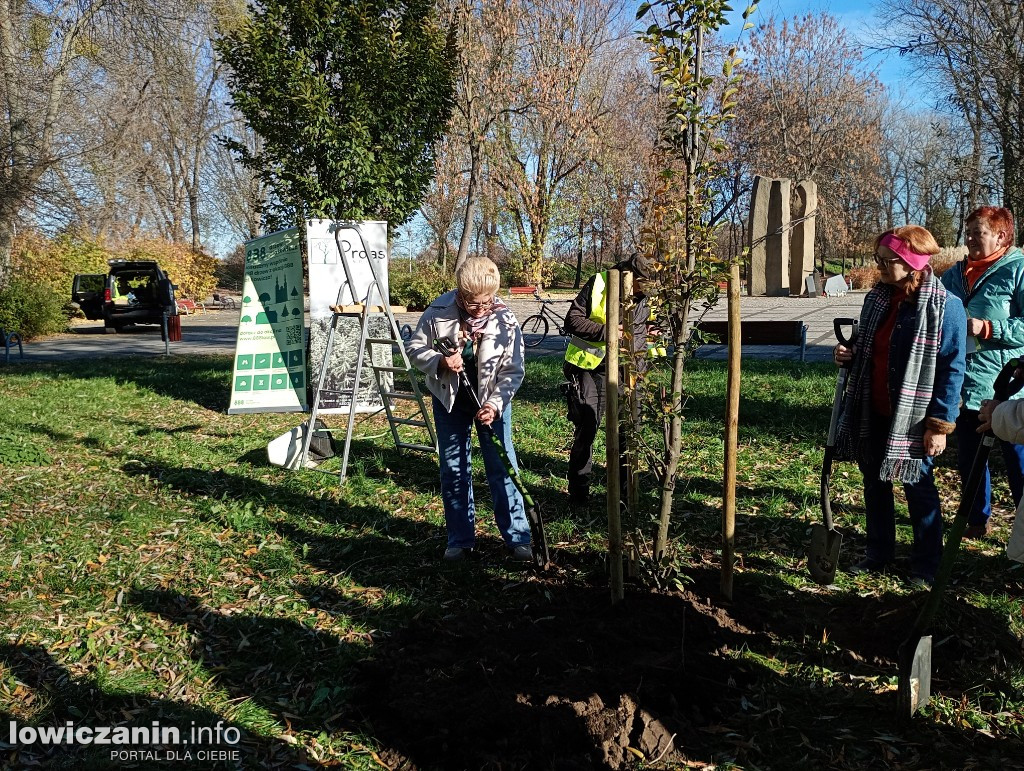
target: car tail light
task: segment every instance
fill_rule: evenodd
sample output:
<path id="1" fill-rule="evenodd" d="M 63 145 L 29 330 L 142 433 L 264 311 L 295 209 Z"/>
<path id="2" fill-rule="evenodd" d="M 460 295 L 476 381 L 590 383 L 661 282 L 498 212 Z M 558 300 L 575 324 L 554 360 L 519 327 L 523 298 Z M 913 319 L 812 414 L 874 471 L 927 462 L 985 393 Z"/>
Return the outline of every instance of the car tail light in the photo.
<path id="1" fill-rule="evenodd" d="M 104 290 L 104 303 L 108 303 L 112 302 L 112 297 L 110 288 L 109 287 Z"/>

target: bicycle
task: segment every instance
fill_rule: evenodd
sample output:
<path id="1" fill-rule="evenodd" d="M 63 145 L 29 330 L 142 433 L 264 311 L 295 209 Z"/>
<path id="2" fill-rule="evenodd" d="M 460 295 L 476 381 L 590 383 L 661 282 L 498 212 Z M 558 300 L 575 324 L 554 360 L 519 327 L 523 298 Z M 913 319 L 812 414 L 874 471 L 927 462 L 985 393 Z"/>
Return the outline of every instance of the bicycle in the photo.
<path id="1" fill-rule="evenodd" d="M 542 298 L 536 289 L 533 296 L 542 305 L 539 313 L 529 316 L 521 325 L 524 335 L 524 343 L 526 347 L 535 347 L 541 344 L 547 337 L 551 322 L 553 322 L 558 335 L 565 336 L 563 320 L 550 306 L 560 301 Z"/>

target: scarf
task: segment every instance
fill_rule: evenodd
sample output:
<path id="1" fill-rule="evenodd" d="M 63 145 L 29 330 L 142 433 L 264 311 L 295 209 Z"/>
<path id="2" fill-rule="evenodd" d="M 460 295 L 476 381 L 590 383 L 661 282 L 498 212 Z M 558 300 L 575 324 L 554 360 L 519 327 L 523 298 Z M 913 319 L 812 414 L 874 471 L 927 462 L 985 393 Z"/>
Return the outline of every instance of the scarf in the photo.
<path id="1" fill-rule="evenodd" d="M 921 460 L 925 457 L 924 432 L 927 409 L 932 400 L 937 357 L 941 341 L 946 292 L 929 267 L 925 267 L 921 285 L 917 293 L 913 335 L 903 379 L 899 387 L 879 477 L 883 481 L 917 482 L 921 475 Z M 866 296 L 860 320 L 858 349 L 847 385 L 847 398 L 836 436 L 835 457 L 839 460 L 866 460 L 869 444 L 870 422 L 870 368 L 876 332 L 889 311 L 893 287 L 880 283 Z"/>

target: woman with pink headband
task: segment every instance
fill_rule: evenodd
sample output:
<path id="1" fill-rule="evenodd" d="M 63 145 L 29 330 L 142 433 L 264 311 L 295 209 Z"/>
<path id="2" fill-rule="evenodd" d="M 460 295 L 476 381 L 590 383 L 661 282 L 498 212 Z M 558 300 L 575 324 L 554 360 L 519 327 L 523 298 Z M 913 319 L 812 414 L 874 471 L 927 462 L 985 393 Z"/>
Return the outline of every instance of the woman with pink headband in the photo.
<path id="1" fill-rule="evenodd" d="M 981 437 L 979 433 L 979 411 L 984 401 L 993 397 L 993 385 L 998 374 L 1011 359 L 1024 357 L 1024 257 L 1020 248 L 1014 247 L 1014 221 L 1010 210 L 1000 207 L 984 206 L 971 213 L 967 219 L 967 257 L 943 274 L 942 282 L 949 292 L 961 299 L 968 313 L 968 344 L 967 365 L 962 396 L 963 406 L 956 428 L 958 463 L 962 480 L 966 480 Z M 990 475 L 986 467 L 983 484 L 969 516 L 965 538 L 982 538 L 990 532 L 991 496 Z M 1016 506 L 1020 504 L 1024 490 L 1024 446 L 1000 440 L 999 444 L 1005 462 L 1010 489 Z"/>
<path id="2" fill-rule="evenodd" d="M 913 224 L 883 232 L 875 241 L 875 259 L 881 274 L 880 282 L 866 295 L 861 314 L 858 339 L 852 350 L 840 345 L 835 348 L 836 363 L 852 362 L 845 403 L 837 428 L 835 458 L 857 461 L 864 478 L 867 539 L 865 558 L 850 569 L 854 573 L 883 573 L 895 560 L 895 512 L 893 482 L 903 483 L 913 530 L 910 570 L 913 583 L 930 585 L 934 580 L 942 552 L 942 520 L 940 502 L 933 475 L 934 459 L 945 451 L 947 436 L 953 432 L 958 413 L 965 366 L 966 315 L 960 299 L 948 293 L 929 267 L 930 257 L 941 250 L 929 231 Z"/>

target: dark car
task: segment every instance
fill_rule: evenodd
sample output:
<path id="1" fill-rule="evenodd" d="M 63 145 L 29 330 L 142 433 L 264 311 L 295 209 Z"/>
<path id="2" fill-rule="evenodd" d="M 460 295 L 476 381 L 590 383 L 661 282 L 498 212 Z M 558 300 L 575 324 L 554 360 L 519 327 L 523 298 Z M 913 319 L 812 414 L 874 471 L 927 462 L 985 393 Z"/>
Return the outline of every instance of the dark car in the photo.
<path id="1" fill-rule="evenodd" d="M 72 299 L 81 309 L 88 320 L 103 320 L 107 331 L 117 332 L 127 325 L 136 324 L 161 324 L 165 315 L 176 315 L 176 305 L 174 295 L 175 286 L 155 261 L 131 261 L 123 260 L 109 260 L 109 274 L 79 274 L 75 276 L 72 289 Z"/>

